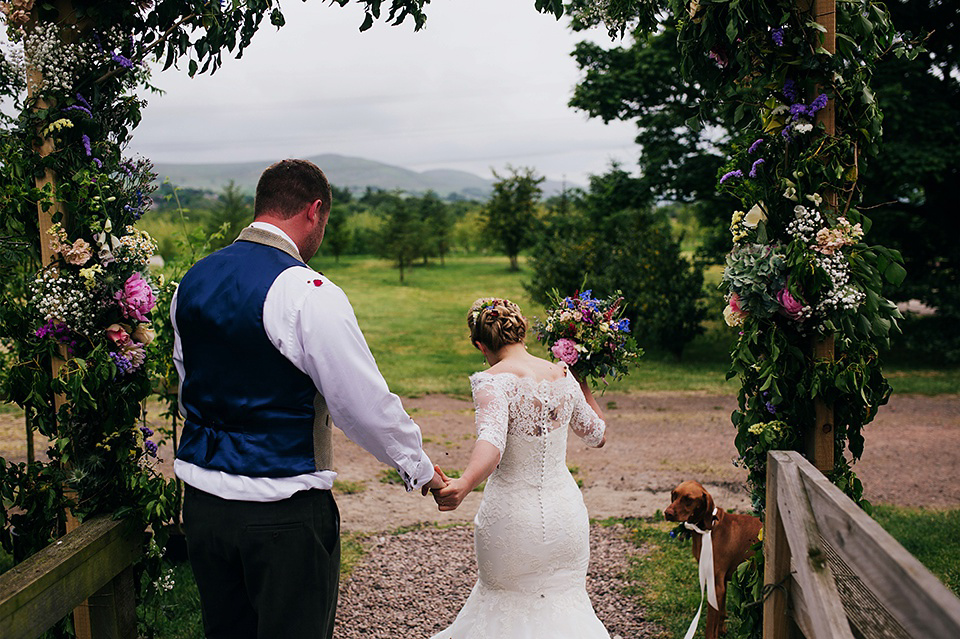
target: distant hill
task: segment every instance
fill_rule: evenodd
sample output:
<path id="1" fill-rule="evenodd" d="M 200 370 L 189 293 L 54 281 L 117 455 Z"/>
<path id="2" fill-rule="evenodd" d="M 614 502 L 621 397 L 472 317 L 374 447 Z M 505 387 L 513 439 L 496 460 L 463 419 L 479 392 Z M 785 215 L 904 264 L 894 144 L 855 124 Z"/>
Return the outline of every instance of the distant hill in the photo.
<path id="1" fill-rule="evenodd" d="M 486 199 L 491 192 L 493 181 L 465 171 L 442 169 L 419 172 L 367 159 L 331 154 L 325 154 L 307 158 L 322 168 L 333 185 L 362 193 L 368 186 L 389 191 L 398 190 L 413 194 L 422 194 L 430 190 L 443 197 L 457 197 L 474 200 Z M 244 191 L 253 194 L 260 175 L 270 161 L 257 161 L 244 163 L 194 164 L 159 163 L 154 166 L 160 183 L 166 180 L 177 187 L 201 189 L 219 193 L 231 179 Z M 562 192 L 562 184 L 548 180 L 541 185 L 546 196 Z"/>

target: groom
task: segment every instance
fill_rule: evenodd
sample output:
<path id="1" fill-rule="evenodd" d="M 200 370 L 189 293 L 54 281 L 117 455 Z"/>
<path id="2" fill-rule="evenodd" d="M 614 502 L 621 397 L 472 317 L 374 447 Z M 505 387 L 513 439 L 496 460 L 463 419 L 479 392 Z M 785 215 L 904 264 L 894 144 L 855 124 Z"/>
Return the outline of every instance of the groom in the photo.
<path id="1" fill-rule="evenodd" d="M 347 436 L 383 462 L 397 469 L 409 490 L 439 488 L 445 484 L 422 448 L 420 429 L 405 412 L 398 397 L 390 392 L 364 340 L 349 302 L 341 289 L 305 264 L 319 249 L 331 209 L 331 189 L 321 169 L 306 160 L 283 160 L 264 170 L 256 190 L 254 219 L 233 244 L 201 260 L 183 277 L 170 308 L 175 334 L 174 359 L 180 378 L 180 408 L 185 420 L 174 469 L 186 485 L 183 516 L 189 556 L 199 590 L 205 634 L 212 639 L 332 638 L 339 577 L 339 513 L 331 493 L 333 482 L 330 418 Z"/>

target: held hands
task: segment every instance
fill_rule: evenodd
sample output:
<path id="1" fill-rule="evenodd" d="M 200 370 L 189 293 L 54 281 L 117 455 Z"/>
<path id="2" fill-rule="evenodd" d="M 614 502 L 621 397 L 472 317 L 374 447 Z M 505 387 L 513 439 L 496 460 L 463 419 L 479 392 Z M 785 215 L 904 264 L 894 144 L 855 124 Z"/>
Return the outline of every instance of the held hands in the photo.
<path id="1" fill-rule="evenodd" d="M 445 483 L 444 487 L 431 490 L 434 498 L 438 506 L 439 511 L 443 512 L 455 510 L 472 489 L 462 477 L 453 479 L 446 476 L 438 466 L 434 469 L 442 478 Z"/>
<path id="2" fill-rule="evenodd" d="M 430 482 L 422 487 L 422 495 L 426 496 L 429 491 L 433 492 L 446 486 L 449 480 L 443 473 L 439 466 L 435 464 L 434 469 L 434 475 Z"/>

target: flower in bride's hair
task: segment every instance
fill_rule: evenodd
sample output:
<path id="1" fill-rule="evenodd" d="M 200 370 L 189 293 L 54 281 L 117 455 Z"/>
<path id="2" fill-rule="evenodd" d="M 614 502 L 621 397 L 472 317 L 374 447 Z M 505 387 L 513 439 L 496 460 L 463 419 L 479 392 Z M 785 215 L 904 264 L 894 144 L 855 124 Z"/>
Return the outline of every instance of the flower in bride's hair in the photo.
<path id="1" fill-rule="evenodd" d="M 551 351 L 556 358 L 571 366 L 577 362 L 579 358 L 579 353 L 577 345 L 574 341 L 567 338 L 561 338 L 555 342 L 551 348 Z"/>

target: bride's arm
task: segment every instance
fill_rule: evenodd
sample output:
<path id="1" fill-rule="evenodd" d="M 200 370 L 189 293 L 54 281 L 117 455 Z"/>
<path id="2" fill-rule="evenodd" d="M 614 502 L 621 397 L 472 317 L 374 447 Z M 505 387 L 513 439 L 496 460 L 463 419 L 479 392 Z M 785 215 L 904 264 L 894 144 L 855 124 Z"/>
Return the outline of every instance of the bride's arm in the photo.
<path id="1" fill-rule="evenodd" d="M 434 491 L 434 495 L 440 511 L 450 511 L 456 509 L 467 495 L 488 478 L 500 461 L 500 450 L 490 442 L 481 439 L 476 442 L 467 466 L 460 478 L 451 479 L 444 477 L 448 482 L 445 487 Z"/>
<path id="2" fill-rule="evenodd" d="M 571 425 L 575 433 L 589 446 L 600 448 L 606 444 L 604 415 L 592 392 L 587 380 L 578 380 L 584 398 L 583 402 L 575 402 Z"/>
<path id="3" fill-rule="evenodd" d="M 490 475 L 498 465 L 506 444 L 508 417 L 508 404 L 503 389 L 499 386 L 502 382 L 494 376 L 485 375 L 471 378 L 475 406 L 478 437 L 465 470 L 460 478 L 454 479 L 444 478 L 448 483 L 446 487 L 432 491 L 441 511 L 455 510 L 467 495 Z"/>

